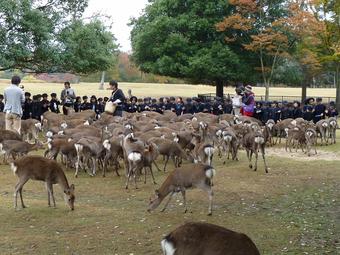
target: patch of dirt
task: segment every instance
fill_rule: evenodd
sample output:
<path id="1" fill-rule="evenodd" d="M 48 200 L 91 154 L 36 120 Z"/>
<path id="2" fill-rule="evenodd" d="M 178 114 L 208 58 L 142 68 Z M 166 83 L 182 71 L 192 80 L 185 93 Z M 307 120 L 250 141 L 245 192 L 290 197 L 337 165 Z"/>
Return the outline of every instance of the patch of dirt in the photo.
<path id="1" fill-rule="evenodd" d="M 340 161 L 340 154 L 338 153 L 325 151 L 317 149 L 317 154 L 315 155 L 313 149 L 310 157 L 299 149 L 297 152 L 293 149 L 292 148 L 292 152 L 287 151 L 286 152 L 284 148 L 266 148 L 266 155 L 273 156 L 288 158 L 300 161 L 321 160 L 332 161 L 336 161 L 334 160 Z"/>

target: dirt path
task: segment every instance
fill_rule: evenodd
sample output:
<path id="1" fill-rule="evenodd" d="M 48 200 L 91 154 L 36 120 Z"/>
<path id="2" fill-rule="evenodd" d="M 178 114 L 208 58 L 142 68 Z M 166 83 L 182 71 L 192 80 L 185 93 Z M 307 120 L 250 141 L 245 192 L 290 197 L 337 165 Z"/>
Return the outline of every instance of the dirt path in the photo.
<path id="1" fill-rule="evenodd" d="M 340 154 L 335 152 L 331 152 L 325 151 L 318 149 L 317 151 L 317 155 L 313 154 L 309 157 L 300 150 L 299 149 L 297 153 L 294 148 L 293 150 L 292 148 L 292 152 L 286 152 L 284 148 L 266 148 L 266 154 L 270 156 L 274 156 L 288 158 L 301 161 L 322 160 L 330 161 L 334 161 L 335 160 L 340 161 Z"/>

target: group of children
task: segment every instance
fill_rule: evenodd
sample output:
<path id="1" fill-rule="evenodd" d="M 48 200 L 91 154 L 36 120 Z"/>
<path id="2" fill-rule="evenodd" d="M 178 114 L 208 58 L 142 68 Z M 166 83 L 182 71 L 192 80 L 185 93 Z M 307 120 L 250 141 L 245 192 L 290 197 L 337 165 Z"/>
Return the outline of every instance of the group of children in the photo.
<path id="1" fill-rule="evenodd" d="M 233 104 L 231 99 L 222 100 L 220 97 L 213 100 L 205 100 L 195 97 L 184 100 L 180 97 L 166 97 L 158 99 L 146 98 L 139 98 L 132 96 L 124 101 L 122 105 L 123 110 L 130 113 L 148 111 L 154 111 L 162 113 L 166 110 L 174 111 L 178 116 L 186 113 L 195 114 L 193 113 L 204 112 L 219 115 L 225 113 L 234 114 L 234 109 Z M 313 120 L 315 123 L 321 119 L 328 117 L 337 117 L 338 112 L 333 101 L 327 105 L 323 104 L 321 98 L 309 98 L 302 108 L 300 102 L 263 102 L 257 101 L 254 109 L 253 116 L 264 123 L 271 118 L 276 122 L 288 118 L 297 118 L 301 117 L 309 121 Z M 25 101 L 23 105 L 23 114 L 22 119 L 27 119 L 31 118 L 39 120 L 44 112 L 48 111 L 60 113 L 60 109 L 61 103 L 58 99 L 56 93 L 52 93 L 49 100 L 48 94 L 34 95 L 31 99 L 31 94 L 25 91 Z M 87 96 L 77 97 L 73 106 L 76 112 L 87 110 L 92 110 L 96 112 L 97 116 L 104 112 L 105 104 L 109 99 L 108 97 L 98 98 L 93 95 L 89 100 Z M 0 95 L 0 111 L 3 111 L 4 104 L 2 95 Z"/>
<path id="2" fill-rule="evenodd" d="M 284 119 L 291 118 L 295 119 L 298 118 L 302 118 L 308 121 L 312 121 L 316 123 L 320 120 L 329 117 L 338 117 L 338 112 L 334 102 L 331 102 L 327 105 L 322 103 L 322 98 L 308 98 L 305 102 L 304 106 L 301 108 L 301 103 L 297 101 L 293 102 L 256 102 L 256 105 L 254 109 L 254 117 L 260 120 L 264 123 L 271 119 L 272 119 L 276 122 Z"/>

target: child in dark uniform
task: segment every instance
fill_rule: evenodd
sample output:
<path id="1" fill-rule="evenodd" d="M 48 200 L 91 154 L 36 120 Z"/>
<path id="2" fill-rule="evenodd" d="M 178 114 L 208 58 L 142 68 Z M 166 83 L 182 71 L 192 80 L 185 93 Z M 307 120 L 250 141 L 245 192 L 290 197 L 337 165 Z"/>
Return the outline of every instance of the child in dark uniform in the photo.
<path id="1" fill-rule="evenodd" d="M 4 102 L 3 104 L 4 97 L 1 93 L 0 95 L 0 112 L 3 112 L 4 108 Z"/>
<path id="2" fill-rule="evenodd" d="M 56 113 L 60 113 L 59 107 L 61 103 L 60 102 L 57 98 L 57 94 L 55 93 L 51 93 L 51 99 L 49 103 L 49 107 L 50 111 Z"/>
<path id="3" fill-rule="evenodd" d="M 316 99 L 316 105 L 315 105 L 313 114 L 314 114 L 313 118 L 313 122 L 316 123 L 322 119 L 325 119 L 326 107 L 323 103 L 322 105 L 322 97 L 321 99 L 320 97 Z"/>

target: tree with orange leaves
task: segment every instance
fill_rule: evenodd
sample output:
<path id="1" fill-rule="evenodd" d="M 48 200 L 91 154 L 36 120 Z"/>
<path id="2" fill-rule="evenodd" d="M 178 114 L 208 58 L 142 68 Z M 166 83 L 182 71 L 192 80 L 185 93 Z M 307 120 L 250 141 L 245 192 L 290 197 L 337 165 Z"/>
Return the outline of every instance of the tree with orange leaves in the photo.
<path id="1" fill-rule="evenodd" d="M 273 0 L 262 0 L 258 1 L 252 0 L 230 0 L 229 3 L 234 6 L 234 10 L 233 14 L 227 17 L 221 22 L 216 25 L 219 31 L 225 31 L 227 35 L 225 39 L 228 44 L 237 44 L 247 50 L 256 54 L 260 65 L 254 68 L 261 72 L 263 82 L 266 88 L 266 101 L 269 97 L 269 88 L 276 68 L 280 60 L 289 56 L 299 41 L 306 36 L 309 36 L 319 29 L 319 24 L 313 15 L 301 7 L 298 1 L 291 2 L 287 6 L 287 1 Z"/>

